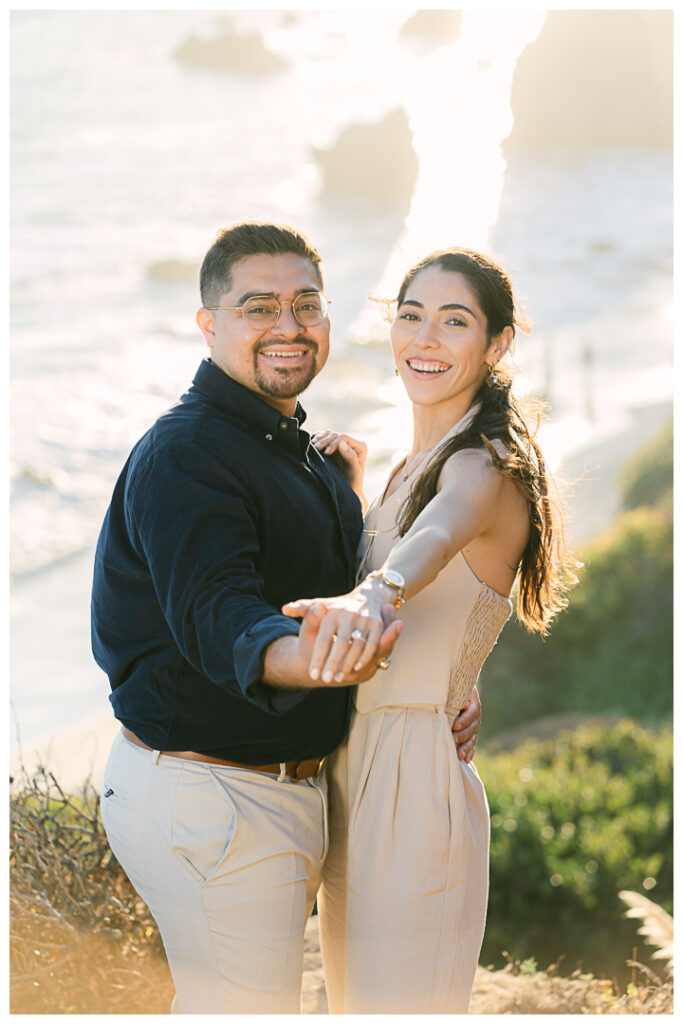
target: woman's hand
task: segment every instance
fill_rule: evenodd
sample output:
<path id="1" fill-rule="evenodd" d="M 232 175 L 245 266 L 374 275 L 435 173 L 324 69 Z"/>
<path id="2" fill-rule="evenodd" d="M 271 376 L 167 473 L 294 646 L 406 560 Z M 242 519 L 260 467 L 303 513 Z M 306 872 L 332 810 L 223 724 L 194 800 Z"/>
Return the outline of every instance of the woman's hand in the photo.
<path id="1" fill-rule="evenodd" d="M 345 474 L 352 488 L 365 507 L 365 502 L 363 491 L 363 482 L 367 452 L 367 444 L 349 435 L 328 430 L 323 430 L 312 435 L 312 442 L 318 451 L 325 455 L 336 456 L 337 463 Z"/>
<path id="2" fill-rule="evenodd" d="M 282 688 L 313 688 L 322 686 L 321 682 L 310 678 L 309 669 L 319 629 L 328 610 L 324 601 L 310 601 L 306 610 L 298 610 L 295 615 L 303 617 L 298 636 L 288 635 L 277 638 L 267 647 L 265 655 L 263 680 L 271 685 Z M 359 671 L 352 671 L 344 676 L 343 680 L 324 684 L 335 686 L 349 686 L 362 683 L 372 678 L 378 667 L 378 660 L 389 657 L 403 625 L 395 616 L 393 608 L 389 608 L 376 652 L 377 657 Z"/>
<path id="3" fill-rule="evenodd" d="M 379 658 L 379 645 L 383 632 L 395 620 L 395 608 L 372 585 L 362 584 L 349 594 L 334 598 L 314 599 L 304 599 L 286 604 L 281 608 L 284 615 L 297 618 L 304 616 L 313 606 L 323 604 L 327 610 L 318 629 L 309 667 L 309 674 L 312 679 L 321 678 L 323 683 L 343 683 L 350 674 L 360 673 L 370 667 L 374 668 Z M 396 639 L 403 623 L 397 622 Z"/>

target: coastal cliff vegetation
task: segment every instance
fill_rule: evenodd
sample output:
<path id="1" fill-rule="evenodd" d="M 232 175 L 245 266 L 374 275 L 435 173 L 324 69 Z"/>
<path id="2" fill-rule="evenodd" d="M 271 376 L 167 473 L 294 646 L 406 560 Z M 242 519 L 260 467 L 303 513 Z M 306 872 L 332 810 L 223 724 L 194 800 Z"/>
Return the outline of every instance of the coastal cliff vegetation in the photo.
<path id="1" fill-rule="evenodd" d="M 549 733 L 555 732 L 561 716 L 570 725 L 569 716 L 603 716 L 604 722 L 627 716 L 652 726 L 673 721 L 673 423 L 669 423 L 662 432 L 624 465 L 621 475 L 621 513 L 610 529 L 578 553 L 584 566 L 567 608 L 556 620 L 547 639 L 531 635 L 515 619 L 506 627 L 502 639 L 482 669 L 480 685 L 486 720 L 481 739 L 486 750 L 496 751 L 528 735 L 539 736 L 539 721 L 548 718 Z"/>

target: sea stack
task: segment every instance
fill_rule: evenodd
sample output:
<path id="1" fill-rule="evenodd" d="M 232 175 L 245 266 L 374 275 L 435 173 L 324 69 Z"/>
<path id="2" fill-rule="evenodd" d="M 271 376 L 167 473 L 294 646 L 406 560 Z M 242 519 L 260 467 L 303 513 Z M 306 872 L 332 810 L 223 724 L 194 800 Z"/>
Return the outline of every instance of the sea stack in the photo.
<path id="1" fill-rule="evenodd" d="M 453 43 L 459 38 L 462 20 L 462 13 L 458 10 L 419 10 L 404 22 L 401 28 L 400 34 L 402 38 L 411 37 L 437 45 Z"/>
<path id="2" fill-rule="evenodd" d="M 418 171 L 418 160 L 412 144 L 412 134 L 405 111 L 398 107 L 376 123 L 351 125 L 344 130 L 331 148 L 326 150 L 313 148 L 322 173 L 325 191 L 339 195 L 369 196 L 378 201 L 406 200 L 413 193 Z"/>
<path id="3" fill-rule="evenodd" d="M 228 29 L 212 38 L 204 39 L 191 34 L 175 51 L 174 55 L 179 61 L 191 67 L 215 71 L 220 71 L 256 77 L 274 74 L 288 69 L 289 63 L 279 55 L 268 50 L 259 34 L 254 32 L 241 34 Z"/>
<path id="4" fill-rule="evenodd" d="M 630 10 L 550 10 L 537 39 L 522 52 L 514 77 L 511 98 L 515 126 L 504 145 L 505 151 L 516 148 L 575 147 L 629 145 L 671 148 L 673 136 L 673 11 Z"/>

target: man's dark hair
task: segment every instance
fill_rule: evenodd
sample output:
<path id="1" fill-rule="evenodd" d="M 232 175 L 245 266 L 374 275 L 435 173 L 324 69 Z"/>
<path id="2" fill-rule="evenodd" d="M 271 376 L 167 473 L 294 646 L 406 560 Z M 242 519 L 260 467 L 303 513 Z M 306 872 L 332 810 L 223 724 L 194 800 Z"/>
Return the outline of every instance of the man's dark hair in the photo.
<path id="1" fill-rule="evenodd" d="M 295 254 L 311 261 L 323 289 L 321 256 L 304 235 L 289 226 L 255 221 L 239 222 L 218 232 L 216 239 L 203 260 L 200 273 L 200 287 L 201 299 L 204 306 L 214 306 L 219 304 L 221 296 L 232 287 L 231 271 L 236 264 L 252 255 L 266 255 Z"/>

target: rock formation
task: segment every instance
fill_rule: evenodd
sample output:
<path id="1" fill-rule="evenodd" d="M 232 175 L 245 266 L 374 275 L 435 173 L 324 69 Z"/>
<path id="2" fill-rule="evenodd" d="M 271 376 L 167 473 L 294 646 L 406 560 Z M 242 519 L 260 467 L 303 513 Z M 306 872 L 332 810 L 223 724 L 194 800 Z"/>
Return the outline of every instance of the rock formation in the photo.
<path id="1" fill-rule="evenodd" d="M 229 29 L 210 39 L 202 39 L 192 34 L 175 50 L 174 55 L 180 61 L 193 67 L 257 76 L 267 75 L 286 70 L 289 66 L 285 59 L 267 49 L 258 33 L 239 34 Z"/>
<path id="2" fill-rule="evenodd" d="M 402 25 L 400 33 L 401 37 L 416 37 L 422 40 L 435 43 L 453 43 L 459 38 L 462 18 L 461 12 L 457 10 L 441 10 L 419 10 Z"/>
<path id="3" fill-rule="evenodd" d="M 385 116 L 381 121 L 370 124 L 355 124 L 346 128 L 329 150 L 313 149 L 322 173 L 325 191 L 339 195 L 369 196 L 374 199 L 392 201 L 409 199 L 414 188 L 418 170 L 418 161 L 412 143 L 412 135 L 404 109 L 398 108 Z"/>
<path id="4" fill-rule="evenodd" d="M 511 101 L 515 122 L 504 148 L 525 147 L 617 145 L 672 146 L 673 122 L 673 11 L 630 10 L 550 10 L 537 40 L 523 50 L 514 76 Z"/>
<path id="5" fill-rule="evenodd" d="M 192 285 L 197 286 L 199 281 L 199 265 L 195 262 L 190 262 L 178 260 L 161 260 L 150 264 L 147 269 L 148 276 L 153 280 L 173 284 Z"/>

